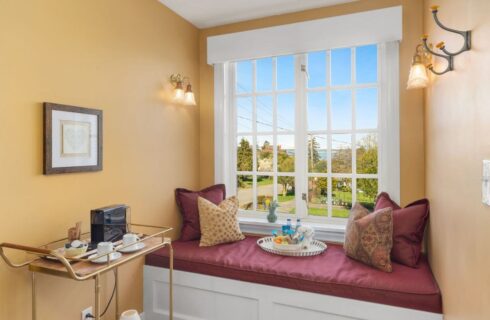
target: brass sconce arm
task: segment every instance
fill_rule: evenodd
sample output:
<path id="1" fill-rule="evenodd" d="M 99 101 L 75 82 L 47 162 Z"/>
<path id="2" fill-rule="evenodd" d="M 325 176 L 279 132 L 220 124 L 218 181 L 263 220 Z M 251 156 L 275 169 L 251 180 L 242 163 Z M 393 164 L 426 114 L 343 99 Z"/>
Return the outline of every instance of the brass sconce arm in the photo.
<path id="1" fill-rule="evenodd" d="M 464 41 L 464 45 L 459 51 L 455 52 L 451 52 L 447 50 L 443 41 L 438 43 L 436 46 L 442 53 L 438 53 L 432 50 L 427 43 L 428 35 L 423 35 L 422 40 L 425 50 L 431 54 L 438 57 L 445 59 L 447 62 L 447 66 L 444 70 L 439 72 L 434 70 L 434 69 L 431 63 L 427 67 L 430 71 L 437 75 L 441 75 L 447 72 L 454 70 L 454 57 L 462 53 L 471 49 L 471 31 L 463 31 L 457 30 L 447 27 L 441 23 L 438 17 L 438 12 L 439 6 L 431 6 L 431 10 L 434 20 L 439 27 L 444 30 L 453 33 L 457 34 L 463 37 Z"/>
<path id="2" fill-rule="evenodd" d="M 458 51 L 453 53 L 446 50 L 444 46 L 442 46 L 441 51 L 450 56 L 454 56 L 471 49 L 471 31 L 463 31 L 457 30 L 444 26 L 440 21 L 437 14 L 438 14 L 438 10 L 439 6 L 432 6 L 431 9 L 432 15 L 433 13 L 434 20 L 439 27 L 449 32 L 461 35 L 462 36 L 464 40 L 464 44 L 462 48 Z"/>
<path id="3" fill-rule="evenodd" d="M 189 78 L 184 76 L 180 74 L 172 74 L 170 77 L 170 82 L 173 84 L 188 82 L 189 82 L 190 79 Z"/>
<path id="4" fill-rule="evenodd" d="M 429 64 L 427 67 L 430 71 L 437 75 L 441 75 L 450 71 L 454 70 L 454 65 L 453 56 L 451 55 L 447 55 L 435 52 L 430 47 L 427 43 L 427 41 L 428 35 L 423 35 L 422 40 L 425 50 L 429 53 L 435 56 L 445 59 L 447 62 L 447 68 L 442 71 L 438 71 L 434 70 L 433 65 Z M 442 43 L 440 43 L 436 46 L 440 49 L 440 44 Z"/>

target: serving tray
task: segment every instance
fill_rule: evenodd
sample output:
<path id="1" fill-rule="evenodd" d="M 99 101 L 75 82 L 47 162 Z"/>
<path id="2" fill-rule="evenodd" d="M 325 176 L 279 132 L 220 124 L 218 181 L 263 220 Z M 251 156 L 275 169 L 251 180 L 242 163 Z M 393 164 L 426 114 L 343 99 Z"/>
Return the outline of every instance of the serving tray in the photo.
<path id="1" fill-rule="evenodd" d="M 279 250 L 274 247 L 274 240 L 273 242 L 274 237 L 271 236 L 267 237 L 261 238 L 257 240 L 257 245 L 265 251 L 274 254 L 286 256 L 295 256 L 300 257 L 313 256 L 318 255 L 322 253 L 327 249 L 327 245 L 320 241 L 316 240 L 312 240 L 309 249 L 303 249 L 294 251 L 288 250 Z"/>

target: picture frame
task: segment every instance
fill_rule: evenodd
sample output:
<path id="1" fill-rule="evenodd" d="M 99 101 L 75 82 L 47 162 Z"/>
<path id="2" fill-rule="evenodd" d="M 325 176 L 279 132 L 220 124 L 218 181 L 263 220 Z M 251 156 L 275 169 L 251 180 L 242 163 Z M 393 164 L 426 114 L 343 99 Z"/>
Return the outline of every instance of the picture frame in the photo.
<path id="1" fill-rule="evenodd" d="M 102 171 L 103 167 L 103 114 L 102 110 L 45 102 L 43 105 L 43 174 L 45 175 L 69 173 Z"/>

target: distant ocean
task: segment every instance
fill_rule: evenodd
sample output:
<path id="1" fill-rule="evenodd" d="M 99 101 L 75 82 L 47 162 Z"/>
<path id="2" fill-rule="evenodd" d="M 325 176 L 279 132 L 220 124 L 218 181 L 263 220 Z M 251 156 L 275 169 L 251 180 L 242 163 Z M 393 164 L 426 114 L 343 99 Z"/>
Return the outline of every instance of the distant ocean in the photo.
<path id="1" fill-rule="evenodd" d="M 321 160 L 327 160 L 328 151 L 324 149 L 320 150 L 318 150 L 318 153 Z M 284 150 L 288 155 L 293 156 L 295 155 L 295 150 L 293 149 L 287 149 L 285 150 Z M 334 151 L 331 153 L 335 154 L 336 152 L 336 150 L 332 150 Z"/>

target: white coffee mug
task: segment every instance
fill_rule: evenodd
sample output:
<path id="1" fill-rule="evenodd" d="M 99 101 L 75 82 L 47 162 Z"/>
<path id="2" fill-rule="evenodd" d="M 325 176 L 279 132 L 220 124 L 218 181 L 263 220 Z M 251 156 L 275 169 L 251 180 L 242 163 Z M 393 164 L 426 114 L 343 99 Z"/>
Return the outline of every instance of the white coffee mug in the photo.
<path id="1" fill-rule="evenodd" d="M 128 233 L 123 236 L 123 245 L 126 246 L 130 245 L 140 240 L 140 239 L 136 234 Z"/>
<path id="2" fill-rule="evenodd" d="M 104 255 L 109 253 L 113 251 L 114 247 L 113 243 L 111 242 L 99 242 L 97 246 L 97 254 L 100 255 Z"/>

